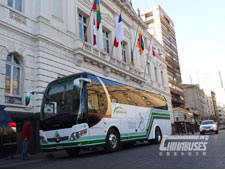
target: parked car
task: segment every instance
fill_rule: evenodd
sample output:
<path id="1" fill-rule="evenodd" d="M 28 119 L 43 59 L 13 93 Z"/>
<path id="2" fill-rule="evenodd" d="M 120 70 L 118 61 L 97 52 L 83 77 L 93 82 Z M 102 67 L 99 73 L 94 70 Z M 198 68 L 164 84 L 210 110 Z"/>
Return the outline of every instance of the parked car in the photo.
<path id="1" fill-rule="evenodd" d="M 16 152 L 17 148 L 16 130 L 16 123 L 12 121 L 8 114 L 4 111 L 4 106 L 1 106 L 0 104 L 0 158 L 5 157 L 11 156 Z"/>
<path id="2" fill-rule="evenodd" d="M 202 135 L 208 132 L 215 132 L 217 135 L 219 132 L 218 126 L 216 121 L 215 123 L 213 120 L 204 120 L 206 121 L 202 121 L 202 122 L 199 128 L 200 128 L 200 134 Z"/>
<path id="3" fill-rule="evenodd" d="M 225 129 L 225 125 L 220 125 L 219 128 L 220 130 Z"/>

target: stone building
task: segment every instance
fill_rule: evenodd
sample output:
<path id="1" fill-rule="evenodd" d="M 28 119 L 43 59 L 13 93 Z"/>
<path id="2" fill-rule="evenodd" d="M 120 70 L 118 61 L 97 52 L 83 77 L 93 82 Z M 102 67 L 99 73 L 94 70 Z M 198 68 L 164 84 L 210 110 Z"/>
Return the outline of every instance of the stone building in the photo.
<path id="1" fill-rule="evenodd" d="M 199 85 L 187 84 L 183 84 L 184 92 L 185 104 L 185 108 L 188 108 L 194 110 L 192 111 L 200 115 L 202 119 L 208 119 L 208 113 L 206 111 L 207 105 L 206 100 L 206 96 L 204 92 L 204 91 L 199 88 Z"/>
<path id="2" fill-rule="evenodd" d="M 44 90 L 49 82 L 61 77 L 75 73 L 82 72 L 90 72 L 103 77 L 109 77 L 118 81 L 128 83 L 150 91 L 159 93 L 165 96 L 168 102 L 169 110 L 172 116 L 170 91 L 168 83 L 166 60 L 165 59 L 165 51 L 162 45 L 156 41 L 147 30 L 147 25 L 136 14 L 129 0 L 105 0 L 100 1 L 100 7 L 102 18 L 99 30 L 97 32 L 97 47 L 93 47 L 93 21 L 94 11 L 90 17 L 90 12 L 93 0 L 68 0 L 64 1 L 60 0 L 1 0 L 0 5 L 0 104 L 6 106 L 6 110 L 17 124 L 18 139 L 20 139 L 22 123 L 27 119 L 32 120 L 31 152 L 37 151 L 39 147 L 33 147 L 39 144 L 39 124 L 40 108 L 42 100 L 42 95 L 32 96 L 31 102 L 29 106 L 25 106 L 24 96 L 29 91 L 34 89 L 39 90 Z M 112 55 L 110 55 L 121 8 L 122 8 L 123 30 L 125 39 L 118 48 L 114 48 Z M 134 57 L 135 67 L 130 66 L 131 56 L 131 48 L 136 45 L 135 39 L 138 26 L 143 35 L 145 46 L 144 54 L 140 56 L 139 49 L 134 49 Z M 154 39 L 157 58 L 157 64 L 153 65 L 152 58 L 149 54 L 149 47 L 152 39 Z M 83 46 L 85 30 L 87 30 L 87 37 Z M 90 19 L 90 23 L 88 28 L 88 21 Z M 170 120 L 173 121 L 173 115 Z"/>
<path id="3" fill-rule="evenodd" d="M 172 104 L 173 107 L 180 107 L 184 108 L 184 91 L 183 93 L 181 74 L 179 61 L 178 50 L 177 48 L 175 32 L 174 23 L 172 20 L 161 7 L 161 6 L 158 5 L 154 7 L 140 12 L 141 17 L 145 22 L 148 26 L 148 31 L 162 44 L 165 49 L 166 53 L 167 68 L 167 72 L 169 81 L 169 85 L 171 94 Z"/>
<path id="4" fill-rule="evenodd" d="M 213 117 L 214 120 L 218 122 L 220 121 L 219 118 L 219 113 L 217 105 L 216 96 L 215 92 L 211 91 L 211 95 L 213 104 L 214 112 L 215 115 Z"/>
<path id="5" fill-rule="evenodd" d="M 206 105 L 207 103 L 206 108 L 206 112 L 208 116 L 209 120 L 210 119 L 215 116 L 215 113 L 213 104 L 212 97 L 210 97 L 206 95 Z"/>
<path id="6" fill-rule="evenodd" d="M 219 120 L 220 124 L 225 124 L 225 104 L 219 103 L 218 101 L 217 106 L 219 115 L 217 116 L 219 116 Z"/>

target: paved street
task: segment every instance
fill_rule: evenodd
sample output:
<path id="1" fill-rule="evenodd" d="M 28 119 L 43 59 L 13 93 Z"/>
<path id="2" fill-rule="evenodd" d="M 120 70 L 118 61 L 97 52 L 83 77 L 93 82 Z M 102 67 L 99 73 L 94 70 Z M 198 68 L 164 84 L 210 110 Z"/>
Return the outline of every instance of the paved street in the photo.
<path id="1" fill-rule="evenodd" d="M 71 157 L 67 155 L 64 151 L 56 152 L 53 158 L 46 157 L 46 154 L 44 153 L 36 155 L 32 155 L 30 160 L 26 161 L 22 161 L 20 158 L 16 158 L 16 160 L 0 160 L 0 168 L 65 168 L 225 168 L 225 131 L 220 131 L 219 135 L 210 134 L 208 143 L 207 147 L 206 156 L 198 155 L 200 156 L 193 155 L 188 157 L 187 151 L 182 157 L 178 152 L 178 156 L 159 156 L 159 145 L 155 145 L 143 144 L 137 145 L 131 148 L 122 148 L 119 152 L 113 153 L 106 153 L 102 150 L 98 151 L 84 152 L 77 157 Z"/>

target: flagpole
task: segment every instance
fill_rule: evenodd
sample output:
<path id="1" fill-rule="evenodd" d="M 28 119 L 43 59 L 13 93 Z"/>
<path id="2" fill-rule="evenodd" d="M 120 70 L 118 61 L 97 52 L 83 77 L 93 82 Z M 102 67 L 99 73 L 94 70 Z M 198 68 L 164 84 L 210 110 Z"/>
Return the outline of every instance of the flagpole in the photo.
<path id="1" fill-rule="evenodd" d="M 113 53 L 114 45 L 112 45 L 112 49 L 110 55 L 110 60 L 111 60 Z"/>
<path id="2" fill-rule="evenodd" d="M 133 51 L 134 51 L 135 46 L 137 38 L 139 27 L 140 26 L 139 24 L 136 31 L 135 42 L 134 40 Z"/>
<path id="3" fill-rule="evenodd" d="M 138 25 L 136 32 L 135 39 L 133 47 L 132 51 L 133 49 L 133 56 L 134 54 L 134 50 L 137 38 L 139 27 L 141 25 Z M 134 61 L 134 56 L 133 59 Z"/>
<path id="4" fill-rule="evenodd" d="M 113 42 L 112 49 L 110 55 L 110 61 L 112 58 L 114 46 L 114 44 Z M 121 7 L 120 14 L 121 16 L 122 10 L 122 9 Z M 113 39 L 113 41 L 114 41 L 114 40 Z"/>
<path id="5" fill-rule="evenodd" d="M 82 48 L 83 49 L 87 35 L 89 25 L 91 17 L 91 15 L 93 11 L 92 8 L 89 15 L 89 18 L 86 31 L 85 32 L 83 43 Z"/>
<path id="6" fill-rule="evenodd" d="M 144 72 L 144 79 L 146 75 L 147 61 L 150 55 L 151 46 L 151 42 L 154 40 L 151 39 L 150 43 L 150 47 L 146 58 L 146 62 Z M 151 36 L 151 38 L 152 38 L 152 37 Z"/>

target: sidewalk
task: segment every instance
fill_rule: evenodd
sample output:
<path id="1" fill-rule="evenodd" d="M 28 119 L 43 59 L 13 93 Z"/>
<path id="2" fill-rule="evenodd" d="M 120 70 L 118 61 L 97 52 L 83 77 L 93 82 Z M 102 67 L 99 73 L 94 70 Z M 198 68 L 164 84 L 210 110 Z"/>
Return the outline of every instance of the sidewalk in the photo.
<path id="1" fill-rule="evenodd" d="M 11 158 L 7 159 L 4 158 L 0 159 L 0 169 L 9 167 L 13 165 L 15 166 L 17 165 L 21 165 L 25 164 L 23 165 L 30 163 L 39 162 L 40 160 L 40 162 L 44 160 L 53 158 L 55 156 L 51 157 L 51 155 L 55 155 L 57 153 L 57 154 L 61 152 L 65 152 L 63 151 L 57 151 L 59 152 L 42 152 L 35 154 L 30 154 L 28 155 L 29 159 L 28 160 L 24 160 L 23 161 L 22 156 L 23 155 L 19 154 L 14 155 L 14 157 L 12 160 Z"/>
<path id="2" fill-rule="evenodd" d="M 182 133 L 179 134 L 177 133 L 173 135 L 181 135 L 179 136 L 186 135 L 200 135 L 200 132 L 196 132 L 193 134 L 190 132 L 186 133 L 182 134 Z"/>

